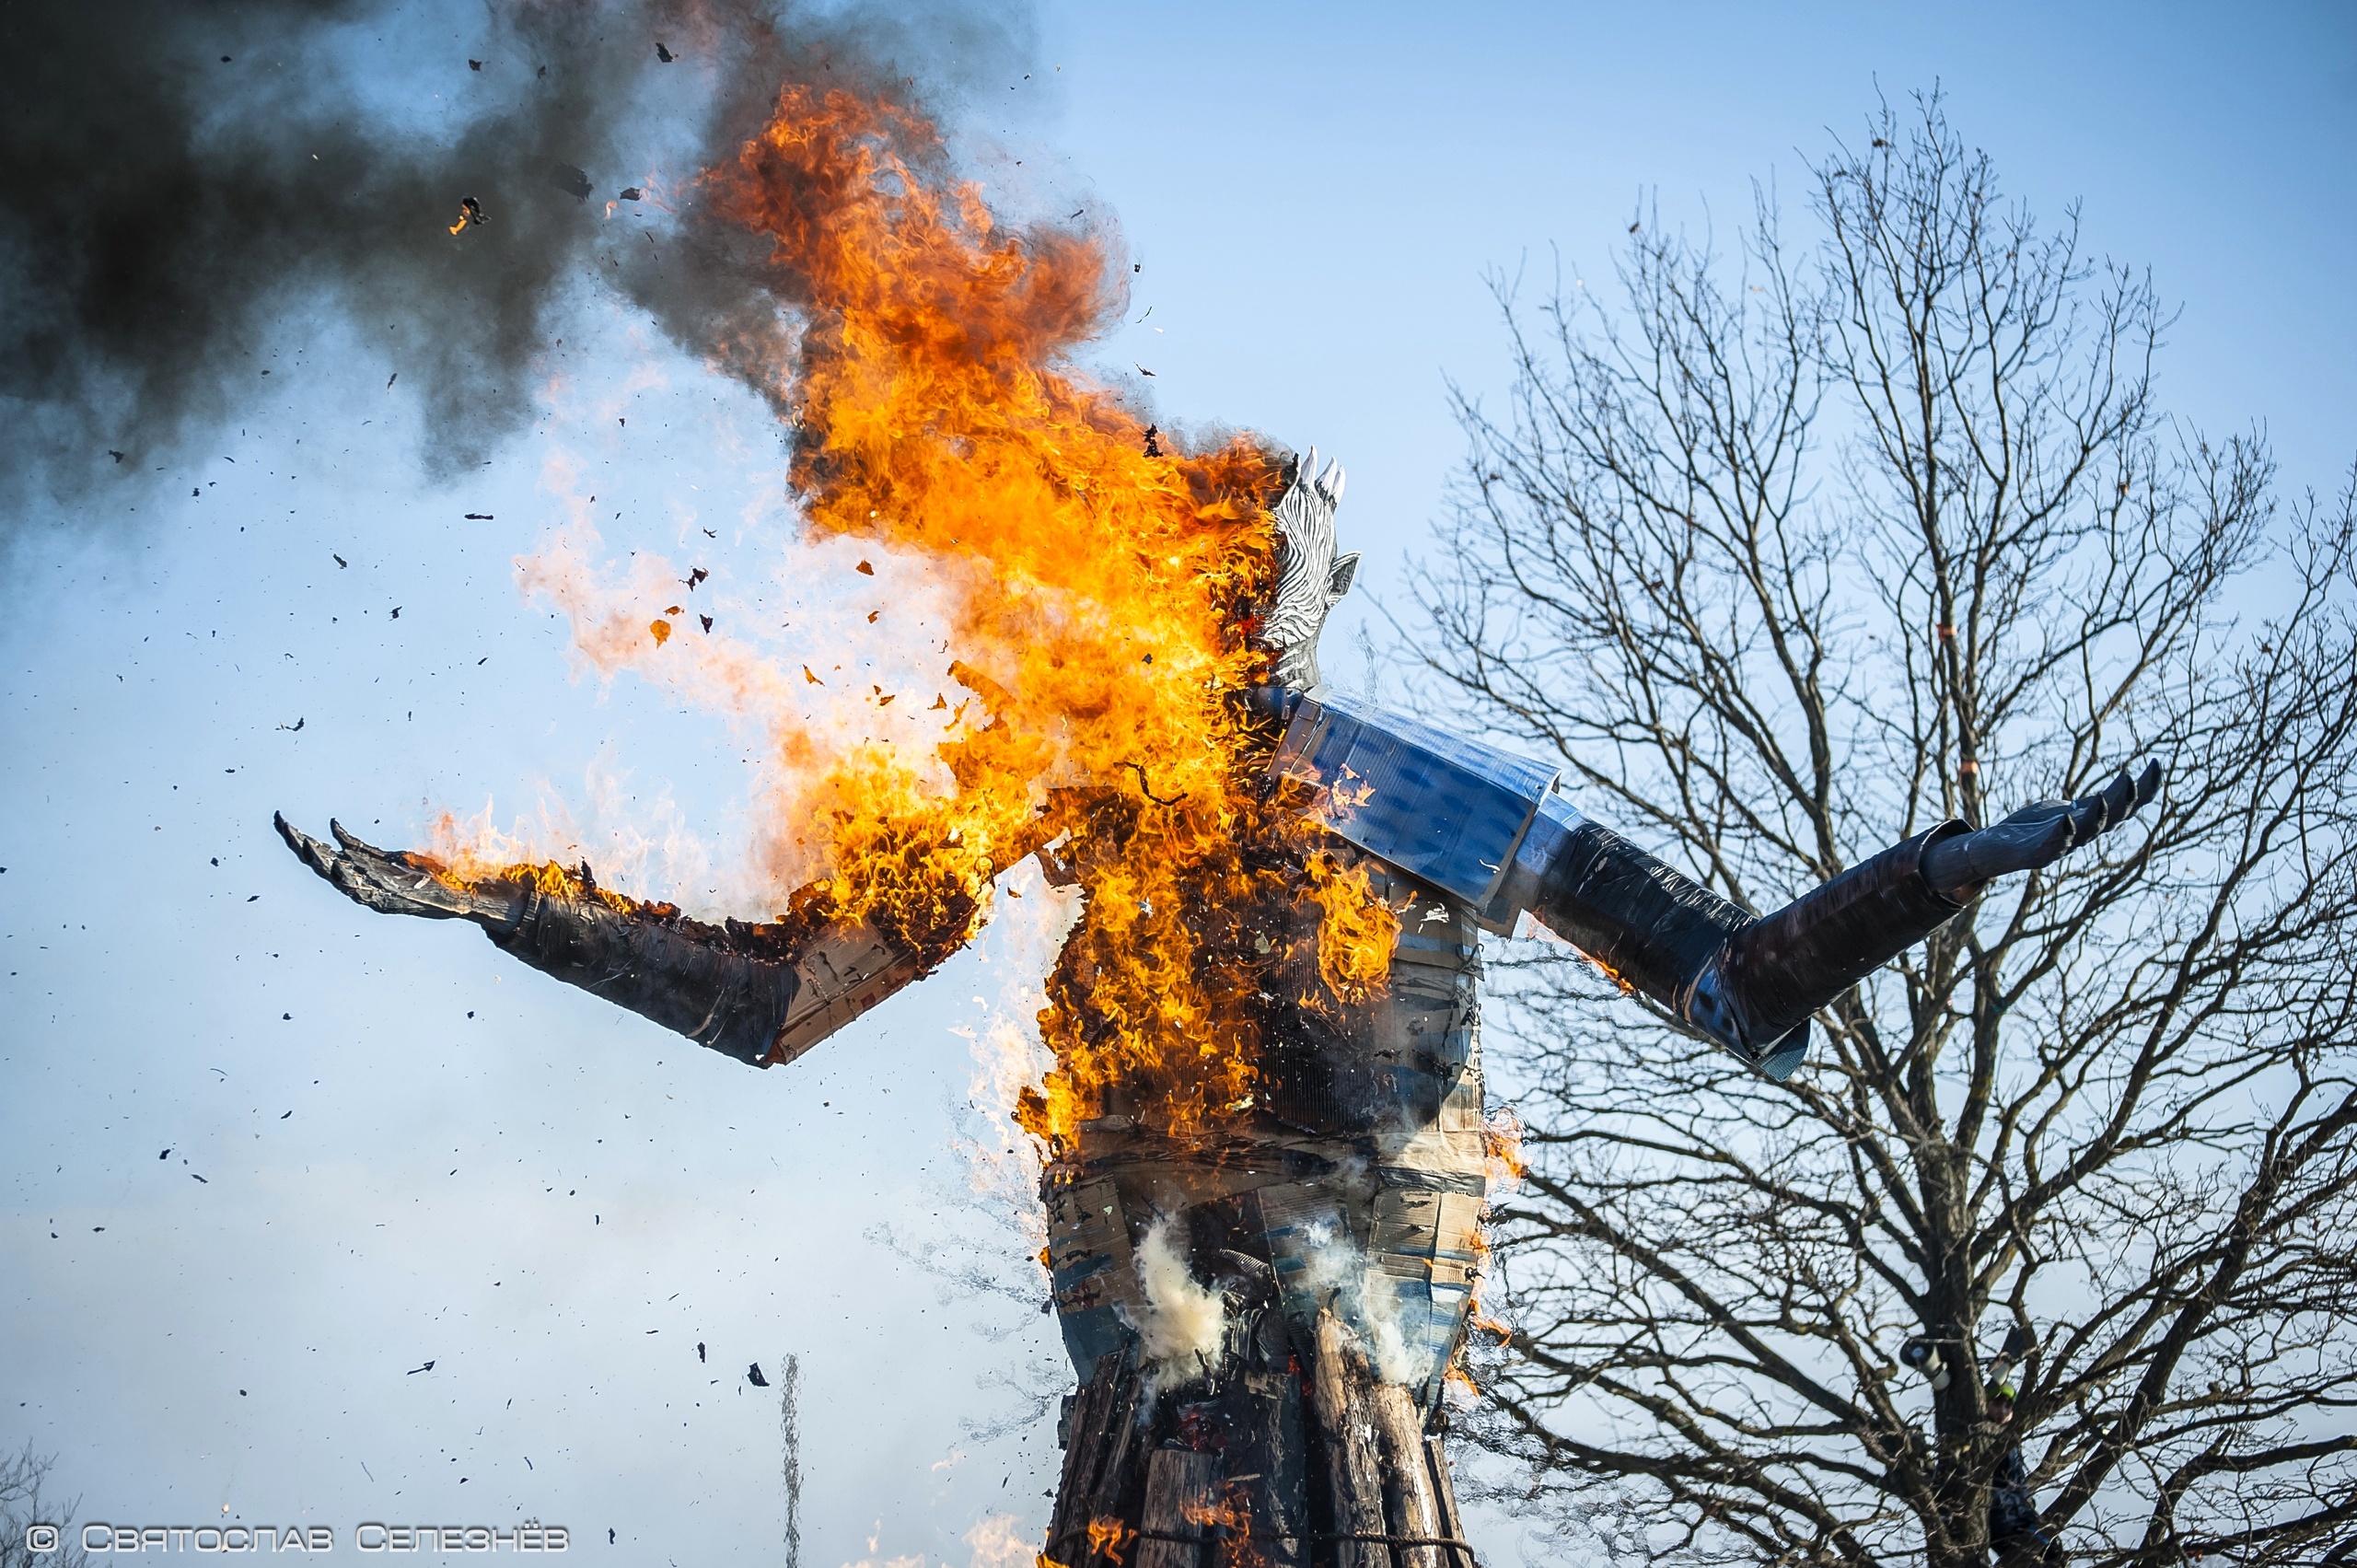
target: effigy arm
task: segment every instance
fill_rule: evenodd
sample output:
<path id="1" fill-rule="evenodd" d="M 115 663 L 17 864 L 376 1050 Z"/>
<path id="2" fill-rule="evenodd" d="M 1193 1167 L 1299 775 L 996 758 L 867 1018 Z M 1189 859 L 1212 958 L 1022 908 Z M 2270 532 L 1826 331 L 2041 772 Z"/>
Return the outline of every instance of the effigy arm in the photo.
<path id="1" fill-rule="evenodd" d="M 2154 762 L 2132 777 L 2125 769 L 2104 788 L 2072 802 L 2038 802 L 1982 830 L 1956 819 L 1941 822 L 1849 869 L 1770 914 L 1755 917 L 1579 813 L 1551 792 L 1541 804 L 1485 923 L 1524 909 L 1619 979 L 1777 1080 L 1789 1076 L 1803 1058 L 1807 1017 L 1951 920 L 1996 876 L 2037 869 L 2119 825 L 2158 794 L 2161 769 Z"/>
<path id="2" fill-rule="evenodd" d="M 2039 868 L 2119 825 L 2157 796 L 2163 773 L 2157 761 L 2149 761 L 2141 773 L 2132 775 L 2124 766 L 2104 788 L 2071 801 L 2045 800 L 2025 807 L 1991 827 L 1949 837 L 1926 851 L 1922 870 L 1927 880 L 1963 902 L 1978 891 L 1980 886 L 1998 876 Z"/>
<path id="3" fill-rule="evenodd" d="M 738 1060 L 763 1066 L 792 1060 L 931 968 L 863 922 L 838 922 L 807 932 L 729 921 L 716 925 L 686 918 L 670 905 L 640 903 L 598 889 L 586 874 L 563 873 L 552 889 L 545 877 L 465 882 L 425 855 L 372 847 L 331 822 L 332 845 L 296 830 L 280 816 L 275 826 L 298 858 L 352 900 L 378 912 L 470 921 L 523 962 Z"/>

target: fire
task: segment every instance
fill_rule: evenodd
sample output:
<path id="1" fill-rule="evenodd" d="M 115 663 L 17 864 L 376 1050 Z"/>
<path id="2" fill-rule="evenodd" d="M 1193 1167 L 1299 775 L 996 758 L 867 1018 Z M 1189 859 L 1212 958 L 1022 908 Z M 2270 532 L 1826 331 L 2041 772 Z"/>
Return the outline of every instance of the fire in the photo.
<path id="1" fill-rule="evenodd" d="M 1634 994 L 1634 986 L 1621 972 L 1604 959 L 1588 953 L 1584 949 L 1576 949 L 1578 953 L 1618 987 L 1623 996 Z"/>
<path id="2" fill-rule="evenodd" d="M 1118 1516 L 1090 1519 L 1087 1527 L 1089 1551 L 1094 1554 L 1100 1554 L 1117 1565 L 1121 1564 L 1125 1543 L 1135 1535 Z"/>
<path id="3" fill-rule="evenodd" d="M 1150 457 L 1140 421 L 1062 363 L 1121 303 L 1102 245 L 1067 230 L 1002 228 L 974 187 L 949 179 L 935 128 L 901 104 L 794 87 L 767 128 L 705 181 L 715 212 L 770 238 L 783 294 L 806 301 L 810 321 L 792 383 L 800 434 L 792 477 L 810 528 L 918 553 L 958 588 L 952 675 L 981 699 L 991 724 L 956 745 L 954 794 L 932 793 L 901 756 L 877 752 L 848 760 L 827 777 L 830 897 L 891 907 L 907 883 L 961 877 L 978 914 L 993 873 L 1061 831 L 1086 899 L 1039 1022 L 1058 1065 L 1020 1107 L 1025 1128 L 1051 1142 L 1099 1109 L 1108 1085 L 1140 1089 L 1174 1128 L 1193 1125 L 1249 1093 L 1258 1036 L 1248 981 L 1204 917 L 1242 899 L 1284 895 L 1248 847 L 1283 829 L 1249 787 L 1248 726 L 1234 698 L 1260 679 L 1262 660 L 1244 641 L 1248 617 L 1274 582 L 1271 460 L 1253 444 Z"/>
<path id="4" fill-rule="evenodd" d="M 1318 954 L 1319 974 L 1329 990 L 1346 1002 L 1363 1001 L 1385 981 L 1400 925 L 1399 912 L 1372 893 L 1364 866 L 1341 868 L 1330 854 L 1318 854 L 1306 862 L 1311 896 L 1322 908 Z"/>
<path id="5" fill-rule="evenodd" d="M 793 893 L 783 924 L 864 919 L 932 964 L 961 947 L 989 912 L 995 879 L 1024 856 L 1050 848 L 1082 885 L 1083 912 L 1049 981 L 1039 1029 L 1056 1064 L 1017 1104 L 1018 1123 L 1051 1149 L 1103 1109 L 1109 1087 L 1144 1121 L 1186 1133 L 1251 1103 L 1274 963 L 1257 912 L 1311 898 L 1322 910 L 1318 973 L 1340 999 L 1362 998 L 1384 981 L 1397 915 L 1370 896 L 1365 877 L 1315 858 L 1306 888 L 1297 869 L 1319 831 L 1260 787 L 1271 732 L 1240 701 L 1270 668 L 1248 637 L 1275 590 L 1277 459 L 1252 439 L 1186 450 L 1074 369 L 1069 356 L 1120 312 L 1123 273 L 1100 238 L 1051 225 L 1009 227 L 950 168 L 939 133 L 914 108 L 888 98 L 794 85 L 763 130 L 692 187 L 697 214 L 765 239 L 773 292 L 800 327 L 790 354 L 764 335 L 714 344 L 720 357 L 770 389 L 796 431 L 789 481 L 807 533 L 915 559 L 949 605 L 947 675 L 968 692 L 930 745 L 833 742 L 772 726 L 773 845 L 797 846 L 824 869 Z M 745 701 L 717 688 L 796 691 L 827 684 L 807 662 L 722 668 L 718 636 L 685 645 L 639 610 L 629 661 L 686 660 L 719 706 Z"/>
<path id="6" fill-rule="evenodd" d="M 1202 1527 L 1235 1532 L 1238 1537 L 1248 1538 L 1251 1518 L 1249 1504 L 1245 1499 L 1243 1487 L 1232 1479 L 1225 1488 L 1231 1495 L 1221 1501 L 1189 1501 L 1181 1503 L 1180 1511 L 1183 1522 Z"/>
<path id="7" fill-rule="evenodd" d="M 1513 1191 L 1528 1174 L 1528 1165 L 1522 1149 L 1525 1130 L 1516 1112 L 1510 1107 L 1501 1107 L 1487 1119 L 1481 1131 L 1487 1168 L 1487 1195 L 1492 1201 Z"/>
<path id="8" fill-rule="evenodd" d="M 1515 1327 L 1498 1316 L 1484 1300 L 1492 1272 L 1490 1266 L 1492 1249 L 1485 1227 L 1476 1227 L 1471 1235 L 1473 1261 L 1469 1272 L 1472 1287 L 1467 1320 L 1471 1327 L 1493 1334 L 1501 1345 L 1513 1342 L 1515 1332 Z"/>
<path id="9" fill-rule="evenodd" d="M 1245 918 L 1256 903 L 1294 899 L 1283 847 L 1309 830 L 1260 797 L 1253 763 L 1265 747 L 1237 699 L 1266 673 L 1246 633 L 1275 582 L 1274 536 L 1266 515 L 1280 476 L 1270 456 L 1250 441 L 1151 455 L 1140 420 L 1070 368 L 1066 357 L 1121 308 L 1116 268 L 1099 240 L 1055 227 L 1004 228 L 972 185 L 951 179 L 936 130 L 905 104 L 795 86 L 763 131 L 703 181 L 713 212 L 769 239 L 780 292 L 807 315 L 798 364 L 777 367 L 800 431 L 791 476 L 810 528 L 916 554 L 956 590 L 952 674 L 989 717 L 940 748 L 954 786 L 941 791 L 902 753 L 874 748 L 836 761 L 819 789 L 830 869 L 819 894 L 831 907 L 962 941 L 987 904 L 992 876 L 1057 835 L 1086 896 L 1039 1021 L 1058 1065 L 1021 1103 L 1019 1121 L 1043 1141 L 1067 1137 L 1117 1083 L 1139 1098 L 1140 1114 L 1185 1131 L 1250 1096 L 1260 1023 Z M 1364 876 L 1320 889 L 1341 981 L 1364 988 L 1382 975 Z"/>
<path id="10" fill-rule="evenodd" d="M 1481 1131 L 1486 1170 L 1483 1224 L 1472 1233 L 1471 1298 L 1467 1318 L 1471 1327 L 1493 1334 L 1501 1344 L 1511 1342 L 1515 1333 L 1514 1326 L 1500 1317 L 1488 1299 L 1493 1277 L 1491 1263 L 1492 1249 L 1487 1228 L 1491 1203 L 1511 1194 L 1527 1176 L 1529 1167 L 1522 1148 L 1525 1130 L 1514 1109 L 1503 1106 L 1484 1121 Z M 1449 1372 L 1450 1379 L 1462 1378 L 1468 1392 L 1476 1392 L 1469 1375 L 1453 1359 Z"/>

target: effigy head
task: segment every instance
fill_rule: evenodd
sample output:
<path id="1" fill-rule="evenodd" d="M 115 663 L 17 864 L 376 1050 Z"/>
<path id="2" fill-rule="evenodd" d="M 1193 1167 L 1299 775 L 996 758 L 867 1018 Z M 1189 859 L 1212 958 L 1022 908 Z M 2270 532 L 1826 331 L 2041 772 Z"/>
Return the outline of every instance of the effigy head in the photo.
<path id="1" fill-rule="evenodd" d="M 1276 602 L 1260 633 L 1260 641 L 1276 655 L 1273 680 L 1291 691 L 1306 691 L 1319 683 L 1317 645 L 1327 614 L 1350 588 L 1359 559 L 1358 552 L 1338 555 L 1334 517 L 1343 492 L 1344 473 L 1338 461 L 1318 473 L 1317 449 L 1291 464 L 1285 488 L 1271 511 L 1280 535 L 1281 575 Z"/>

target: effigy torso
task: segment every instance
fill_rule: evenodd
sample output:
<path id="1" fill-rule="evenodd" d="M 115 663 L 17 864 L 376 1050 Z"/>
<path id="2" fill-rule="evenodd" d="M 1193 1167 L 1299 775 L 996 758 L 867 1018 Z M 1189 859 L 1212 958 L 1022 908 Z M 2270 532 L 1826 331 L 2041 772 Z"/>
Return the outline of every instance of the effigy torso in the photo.
<path id="1" fill-rule="evenodd" d="M 1272 908 L 1252 947 L 1267 947 L 1257 974 L 1271 1023 L 1251 1101 L 1206 1128 L 1175 1132 L 1117 1093 L 1057 1148 L 1044 1173 L 1053 1299 L 1069 1353 L 1084 1379 L 1100 1358 L 1135 1342 L 1166 1360 L 1196 1348 L 1212 1365 L 1222 1357 L 1167 1324 L 1194 1297 L 1174 1278 L 1158 1278 L 1151 1248 L 1158 1231 L 1177 1256 L 1218 1260 L 1224 1301 L 1217 1328 L 1249 1375 L 1278 1376 L 1308 1338 L 1318 1312 L 1329 1308 L 1359 1332 L 1386 1381 L 1407 1385 L 1425 1410 L 1437 1399 L 1469 1307 L 1487 1171 L 1479 1040 L 1477 925 L 1465 903 L 1344 844 L 1324 851 L 1394 912 L 1399 925 L 1383 978 L 1355 995 L 1338 995 L 1318 970 L 1318 907 L 1303 900 Z M 1259 1320 L 1280 1312 L 1285 1333 Z"/>

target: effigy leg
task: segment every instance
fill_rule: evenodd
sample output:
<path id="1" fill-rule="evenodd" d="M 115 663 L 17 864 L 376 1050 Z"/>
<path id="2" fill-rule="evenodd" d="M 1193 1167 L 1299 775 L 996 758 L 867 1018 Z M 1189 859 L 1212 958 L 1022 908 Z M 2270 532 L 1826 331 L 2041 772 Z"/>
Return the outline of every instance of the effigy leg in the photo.
<path id="1" fill-rule="evenodd" d="M 1217 1370 L 1188 1388 L 1150 1390 L 1133 1354 L 1108 1353 L 1074 1398 L 1067 1417 L 1064 1466 L 1042 1558 L 1069 1568 L 1476 1568 L 1462 1537 L 1446 1450 L 1426 1426 L 1409 1388 L 1379 1379 L 1353 1330 L 1327 1311 L 1306 1356 L 1288 1356 L 1297 1403 L 1263 1399 Z"/>

